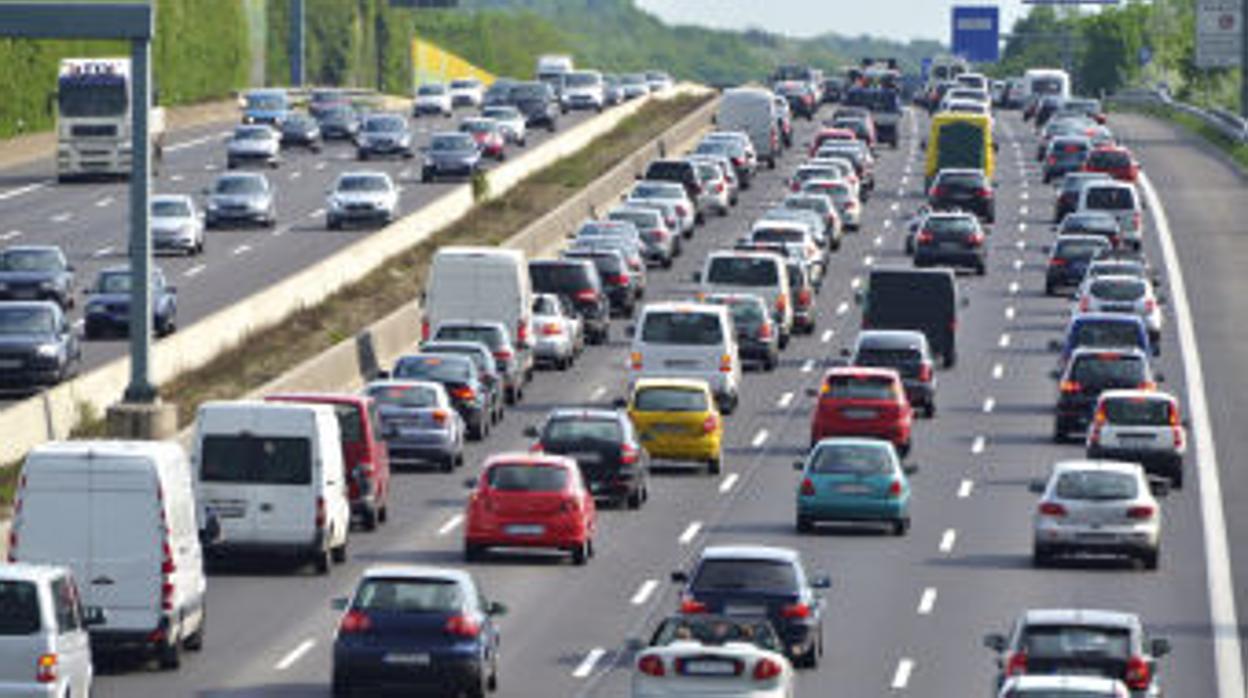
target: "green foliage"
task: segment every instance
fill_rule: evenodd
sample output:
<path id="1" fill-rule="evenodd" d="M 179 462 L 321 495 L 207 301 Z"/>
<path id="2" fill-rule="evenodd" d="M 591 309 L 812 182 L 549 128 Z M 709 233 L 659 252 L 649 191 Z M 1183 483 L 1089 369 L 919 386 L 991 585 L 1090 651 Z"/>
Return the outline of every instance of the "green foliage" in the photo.
<path id="1" fill-rule="evenodd" d="M 389 0 L 305 0 L 305 40 L 304 69 L 306 83 L 312 85 L 336 85 L 380 88 L 390 93 L 405 93 L 410 89 L 411 77 L 410 63 L 411 11 L 390 7 Z M 266 81 L 271 85 L 290 85 L 290 67 L 289 56 L 291 0 L 267 0 L 268 31 L 266 57 Z"/>
<path id="2" fill-rule="evenodd" d="M 249 62 L 248 33 L 241 0 L 157 0 L 157 31 L 153 46 L 153 74 L 165 105 L 188 103 L 225 96 L 246 83 Z M 39 41 L 2 39 L 0 45 L 0 106 L 0 138 L 27 132 L 51 129 L 55 118 L 54 98 L 59 61 L 63 58 L 78 57 L 129 56 L 128 46 L 121 42 L 93 41 Z"/>

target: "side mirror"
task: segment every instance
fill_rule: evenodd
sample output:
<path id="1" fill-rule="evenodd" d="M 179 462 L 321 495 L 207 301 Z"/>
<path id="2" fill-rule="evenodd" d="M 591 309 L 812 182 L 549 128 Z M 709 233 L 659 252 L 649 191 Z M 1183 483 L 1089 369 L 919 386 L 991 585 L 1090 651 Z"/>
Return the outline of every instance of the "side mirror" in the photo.
<path id="1" fill-rule="evenodd" d="M 178 290 L 176 286 L 165 286 L 166 290 L 171 294 L 177 294 Z"/>
<path id="2" fill-rule="evenodd" d="M 798 460 L 793 462 L 793 466 L 794 470 L 799 471 L 803 471 L 805 467 L 805 462 L 802 460 Z"/>
<path id="3" fill-rule="evenodd" d="M 205 514 L 204 524 L 199 533 L 199 538 L 201 547 L 208 547 L 220 542 L 223 535 L 219 517 L 213 510 L 209 509 Z"/>
<path id="4" fill-rule="evenodd" d="M 636 334 L 636 326 L 632 324 L 625 327 L 624 332 L 625 336 L 629 338 L 633 338 Z"/>
<path id="5" fill-rule="evenodd" d="M 89 628 L 103 625 L 107 623 L 107 615 L 105 611 L 102 607 L 94 606 L 88 606 L 83 609 L 83 625 Z M 1154 655 L 1158 654 L 1154 651 Z"/>
<path id="6" fill-rule="evenodd" d="M 842 357 L 847 358 L 851 357 L 851 350 L 847 348 L 841 348 L 838 354 Z"/>
<path id="7" fill-rule="evenodd" d="M 1168 496 L 1171 490 L 1171 484 L 1168 478 L 1157 476 L 1149 476 L 1148 480 L 1150 492 L 1157 497 L 1164 497 Z"/>
<path id="8" fill-rule="evenodd" d="M 1163 657 L 1169 654 L 1171 650 L 1171 646 L 1169 640 L 1165 638 L 1153 638 L 1150 642 L 1149 646 L 1151 655 L 1155 658 Z"/>
<path id="9" fill-rule="evenodd" d="M 508 608 L 502 603 L 496 601 L 492 601 L 487 604 L 485 611 L 488 616 L 503 616 L 508 612 Z"/>
<path id="10" fill-rule="evenodd" d="M 67 264 L 65 268 L 66 272 L 73 272 L 76 270 L 74 265 L 72 264 Z"/>
<path id="11" fill-rule="evenodd" d="M 532 425 L 529 425 L 523 428 L 523 435 L 528 438 L 538 438 L 540 434 L 536 426 Z"/>
<path id="12" fill-rule="evenodd" d="M 1029 492 L 1036 494 L 1043 494 L 1047 486 L 1047 482 L 1042 479 L 1034 479 L 1029 482 L 1028 487 Z"/>
<path id="13" fill-rule="evenodd" d="M 1042 252 L 1047 255 L 1052 253 L 1052 245 L 1044 245 L 1040 247 Z"/>
<path id="14" fill-rule="evenodd" d="M 679 583 L 683 584 L 688 582 L 689 578 L 687 573 L 683 571 L 673 571 L 670 576 L 670 580 L 674 583 Z"/>
<path id="15" fill-rule="evenodd" d="M 805 389 L 806 396 L 811 397 L 818 397 L 819 393 L 818 389 L 811 387 Z"/>
<path id="16" fill-rule="evenodd" d="M 907 464 L 909 465 L 904 465 L 902 469 L 905 475 L 910 476 L 916 475 L 919 471 L 919 465 L 915 464 Z"/>
<path id="17" fill-rule="evenodd" d="M 478 479 L 474 477 L 466 478 L 463 482 L 465 488 L 470 489 L 476 489 L 478 485 Z"/>
<path id="18" fill-rule="evenodd" d="M 330 605 L 332 610 L 339 611 L 345 611 L 349 603 L 349 599 L 345 597 L 336 597 L 331 600 Z"/>
<path id="19" fill-rule="evenodd" d="M 983 639 L 983 645 L 987 648 L 1000 653 L 1005 651 L 1008 645 L 1007 640 L 1002 634 L 986 634 Z"/>
<path id="20" fill-rule="evenodd" d="M 391 372 L 387 370 L 381 369 L 376 372 L 376 379 L 383 380 L 389 379 L 391 376 Z"/>
<path id="21" fill-rule="evenodd" d="M 1157 372 L 1154 377 L 1158 383 L 1162 383 L 1166 382 L 1166 378 L 1165 374 L 1161 372 Z"/>
<path id="22" fill-rule="evenodd" d="M 969 296 L 963 296 L 959 298 L 961 307 L 965 308 L 970 306 L 971 302 Z"/>
<path id="23" fill-rule="evenodd" d="M 832 583 L 830 577 L 824 574 L 819 574 L 814 577 L 811 582 L 811 587 L 817 589 L 828 589 L 832 587 Z"/>

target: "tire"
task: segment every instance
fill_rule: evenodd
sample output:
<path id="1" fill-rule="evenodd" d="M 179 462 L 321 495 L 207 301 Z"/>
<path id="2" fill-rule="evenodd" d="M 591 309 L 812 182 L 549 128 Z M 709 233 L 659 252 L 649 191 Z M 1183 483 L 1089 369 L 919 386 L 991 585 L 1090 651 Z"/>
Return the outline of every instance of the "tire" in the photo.
<path id="1" fill-rule="evenodd" d="M 897 453 L 900 458 L 906 457 L 910 453 L 912 446 L 912 441 L 908 441 L 897 447 Z"/>
<path id="2" fill-rule="evenodd" d="M 1177 490 L 1181 490 L 1183 487 L 1184 474 L 1181 463 L 1179 465 L 1175 466 L 1169 476 L 1172 489 Z"/>
<path id="3" fill-rule="evenodd" d="M 814 532 L 814 521 L 808 517 L 798 516 L 796 519 L 795 528 L 798 534 L 803 534 Z"/>
<path id="4" fill-rule="evenodd" d="M 180 643 L 176 639 L 169 643 L 161 646 L 157 651 L 156 659 L 160 670 L 169 671 L 177 670 L 180 666 L 181 661 L 180 652 L 181 648 Z"/>
<path id="5" fill-rule="evenodd" d="M 892 532 L 894 536 L 901 537 L 906 535 L 910 527 L 910 519 L 907 517 L 894 521 L 892 524 Z"/>
<path id="6" fill-rule="evenodd" d="M 481 545 L 465 543 L 464 548 L 464 557 L 467 562 L 475 562 L 484 559 L 487 550 Z"/>
<path id="7" fill-rule="evenodd" d="M 451 455 L 443 458 L 439 464 L 439 471 L 445 473 L 449 473 L 453 471 L 456 464 L 455 456 Z"/>
<path id="8" fill-rule="evenodd" d="M 628 509 L 633 510 L 641 509 L 640 508 L 643 502 L 642 488 L 639 486 L 636 490 L 628 495 L 625 503 Z"/>
<path id="9" fill-rule="evenodd" d="M 1032 566 L 1037 569 L 1047 567 L 1051 562 L 1052 557 L 1048 550 L 1040 546 L 1033 546 L 1032 561 Z"/>
<path id="10" fill-rule="evenodd" d="M 924 407 L 924 414 L 927 419 L 933 419 L 936 413 L 936 408 L 934 400 L 927 403 Z"/>
<path id="11" fill-rule="evenodd" d="M 327 575 L 331 569 L 330 558 L 331 554 L 328 548 L 325 548 L 316 552 L 313 557 L 313 564 L 316 572 L 320 575 Z"/>
<path id="12" fill-rule="evenodd" d="M 470 426 L 468 435 L 470 440 L 475 441 L 483 441 L 488 435 L 489 430 L 488 421 L 484 417 L 475 425 Z"/>
<path id="13" fill-rule="evenodd" d="M 1159 547 L 1143 553 L 1140 558 L 1145 570 L 1150 571 L 1155 571 L 1159 568 L 1160 549 Z"/>
<path id="14" fill-rule="evenodd" d="M 571 559 L 573 564 L 577 566 L 584 566 L 587 562 L 590 555 L 590 549 L 589 542 L 585 541 L 580 544 L 571 550 Z"/>
<path id="15" fill-rule="evenodd" d="M 719 475 L 722 471 L 722 456 L 718 456 L 707 461 L 707 473 L 710 475 Z"/>
<path id="16" fill-rule="evenodd" d="M 342 564 L 346 562 L 348 554 L 348 541 L 344 539 L 344 542 L 339 546 L 331 548 L 330 552 L 331 556 L 332 562 L 336 564 Z"/>
<path id="17" fill-rule="evenodd" d="M 202 650 L 206 623 L 206 612 L 201 609 L 201 617 L 200 624 L 196 631 L 183 640 L 183 645 L 184 649 L 194 652 L 198 652 Z"/>

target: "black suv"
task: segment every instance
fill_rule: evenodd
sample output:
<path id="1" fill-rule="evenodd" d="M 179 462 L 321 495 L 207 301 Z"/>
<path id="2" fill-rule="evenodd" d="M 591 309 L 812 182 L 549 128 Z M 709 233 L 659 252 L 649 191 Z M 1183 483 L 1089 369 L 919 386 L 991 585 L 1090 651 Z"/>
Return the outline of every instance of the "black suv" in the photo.
<path id="1" fill-rule="evenodd" d="M 697 211 L 696 216 L 696 222 L 700 224 L 704 222 L 704 216 L 698 204 L 698 198 L 702 190 L 701 180 L 698 175 L 695 163 L 684 160 L 657 160 L 650 163 L 641 179 L 652 181 L 665 181 L 679 183 L 684 187 L 687 195 Z"/>
<path id="2" fill-rule="evenodd" d="M 971 169 L 945 169 L 938 172 L 928 193 L 929 205 L 936 210 L 962 209 L 972 212 L 988 223 L 995 222 L 995 195 L 992 183 L 981 170 Z"/>
<path id="3" fill-rule="evenodd" d="M 551 412 L 542 427 L 526 427 L 525 435 L 538 441 L 533 446 L 544 453 L 568 456 L 576 460 L 583 477 L 595 498 L 637 509 L 648 499 L 649 458 L 627 414 L 621 411 L 606 409 L 558 409 Z"/>
<path id="4" fill-rule="evenodd" d="M 31 246 L 12 246 L 0 252 L 0 301 L 21 300 L 49 300 L 55 302 L 63 308 L 72 308 L 74 304 L 74 267 L 69 264 L 60 248 L 53 246 Z"/>
<path id="5" fill-rule="evenodd" d="M 1064 442 L 1073 431 L 1080 439 L 1085 435 L 1099 397 L 1107 389 L 1154 389 L 1160 376 L 1154 377 L 1147 354 L 1135 347 L 1120 349 L 1090 348 L 1076 349 L 1060 376 L 1053 437 L 1056 442 Z"/>
<path id="6" fill-rule="evenodd" d="M 524 115 L 527 127 L 544 127 L 551 132 L 557 130 L 560 111 L 559 101 L 549 85 L 543 82 L 532 81 L 513 84 L 510 93 L 510 102 Z"/>
<path id="7" fill-rule="evenodd" d="M 578 258 L 553 260 L 529 260 L 529 274 L 533 293 L 552 293 L 566 298 L 583 321 L 587 339 L 592 344 L 604 344 L 609 336 L 609 319 L 610 303 L 604 290 L 596 267 L 592 260 Z"/>
<path id="8" fill-rule="evenodd" d="M 627 260 L 619 250 L 602 247 L 579 247 L 563 252 L 562 257 L 566 260 L 586 260 L 592 262 L 595 266 L 610 304 L 611 313 L 619 317 L 630 318 L 634 313 L 638 296 L 634 275 L 630 273 Z"/>
<path id="9" fill-rule="evenodd" d="M 914 245 L 914 265 L 918 267 L 941 266 L 971 268 L 977 275 L 983 275 L 986 271 L 987 248 L 985 244 L 985 233 L 974 216 L 960 213 L 934 213 L 926 216 L 917 233 Z"/>

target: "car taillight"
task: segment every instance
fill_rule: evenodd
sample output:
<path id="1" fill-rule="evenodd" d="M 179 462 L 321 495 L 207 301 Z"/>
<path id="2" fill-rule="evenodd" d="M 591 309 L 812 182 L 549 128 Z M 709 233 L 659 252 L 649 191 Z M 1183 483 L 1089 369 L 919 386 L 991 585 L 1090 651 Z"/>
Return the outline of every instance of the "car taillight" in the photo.
<path id="1" fill-rule="evenodd" d="M 981 188 L 976 191 L 976 195 L 978 198 L 985 199 L 992 197 L 992 191 L 987 188 Z"/>
<path id="2" fill-rule="evenodd" d="M 927 363 L 923 363 L 919 369 L 918 379 L 924 382 L 928 382 L 932 380 L 932 366 Z"/>
<path id="3" fill-rule="evenodd" d="M 1055 165 L 1057 161 L 1056 156 L 1052 155 L 1051 154 L 1046 162 L 1050 165 Z"/>
<path id="4" fill-rule="evenodd" d="M 1060 392 L 1065 393 L 1077 393 L 1082 391 L 1082 386 L 1079 382 L 1070 380 L 1065 380 L 1060 383 L 1059 388 Z"/>
<path id="5" fill-rule="evenodd" d="M 503 363 L 511 361 L 514 355 L 510 349 L 499 349 L 492 353 L 495 360 Z"/>
<path id="6" fill-rule="evenodd" d="M 517 341 L 518 345 L 523 346 L 527 345 L 529 341 L 530 324 L 528 317 L 522 317 L 517 322 Z"/>
<path id="7" fill-rule="evenodd" d="M 1149 313 L 1153 312 L 1156 308 L 1156 301 L 1152 298 L 1146 298 L 1144 303 L 1145 311 Z"/>
<path id="8" fill-rule="evenodd" d="M 773 334 L 772 325 L 770 322 L 764 322 L 759 326 L 758 333 L 758 338 L 761 340 L 770 340 Z"/>
<path id="9" fill-rule="evenodd" d="M 432 412 L 432 418 L 435 424 L 440 426 L 446 424 L 450 416 L 448 411 L 441 409 L 437 409 Z"/>
<path id="10" fill-rule="evenodd" d="M 731 160 L 732 164 L 737 167 L 742 167 L 744 164 L 744 159 L 740 157 L 733 157 Z"/>
<path id="11" fill-rule="evenodd" d="M 888 493 L 889 497 L 900 497 L 903 490 L 901 480 L 894 480 L 889 484 Z"/>
<path id="12" fill-rule="evenodd" d="M 788 300 L 786 294 L 782 293 L 776 296 L 775 305 L 776 311 L 783 312 L 787 309 L 788 305 Z"/>
<path id="13" fill-rule="evenodd" d="M 323 497 L 318 496 L 316 501 L 315 516 L 315 527 L 317 531 L 324 529 L 326 524 L 326 504 Z"/>
<path id="14" fill-rule="evenodd" d="M 715 185 L 715 192 L 720 193 L 724 192 L 725 188 L 724 182 L 718 181 Z"/>
<path id="15" fill-rule="evenodd" d="M 422 341 L 429 341 L 431 334 L 431 327 L 429 321 L 423 318 L 421 328 Z"/>
<path id="16" fill-rule="evenodd" d="M 657 241 L 662 242 L 666 241 L 670 237 L 670 233 L 665 229 L 657 228 L 649 231 L 650 236 Z"/>
<path id="17" fill-rule="evenodd" d="M 474 638 L 478 636 L 481 630 L 481 625 L 478 621 L 471 617 L 461 613 L 452 616 L 448 619 L 444 628 L 447 633 L 454 636 L 466 638 Z"/>
<path id="18" fill-rule="evenodd" d="M 1049 260 L 1049 267 L 1062 267 L 1067 264 L 1067 260 L 1060 258 L 1054 257 Z"/>
<path id="19" fill-rule="evenodd" d="M 1148 663 L 1144 658 L 1137 655 L 1131 657 L 1128 661 L 1125 676 L 1125 682 L 1130 690 L 1147 690 L 1151 681 L 1151 670 Z"/>
<path id="20" fill-rule="evenodd" d="M 642 354 L 639 352 L 632 352 L 630 355 L 630 364 L 633 370 L 641 370 L 643 365 Z"/>
<path id="21" fill-rule="evenodd" d="M 753 674 L 753 678 L 758 681 L 764 681 L 772 679 L 780 675 L 782 671 L 781 665 L 775 661 L 769 658 L 762 658 L 756 663 Z"/>
<path id="22" fill-rule="evenodd" d="M 810 617 L 812 612 L 811 608 L 808 604 L 801 602 L 788 604 L 782 607 L 780 615 L 784 618 L 806 618 Z"/>
<path id="23" fill-rule="evenodd" d="M 35 678 L 36 682 L 41 684 L 54 683 L 58 677 L 58 655 L 54 653 L 46 653 L 41 655 L 37 658 L 36 667 L 36 674 Z"/>
<path id="24" fill-rule="evenodd" d="M 1135 520 L 1144 519 L 1152 519 L 1155 513 L 1155 509 L 1151 506 L 1145 505 L 1129 507 L 1126 512 L 1127 518 Z"/>
<path id="25" fill-rule="evenodd" d="M 607 276 L 606 279 L 609 284 L 620 286 L 627 285 L 630 281 L 630 276 L 626 273 L 620 273 Z"/>
<path id="26" fill-rule="evenodd" d="M 1138 386 L 1138 390 L 1151 391 L 1156 390 L 1156 383 L 1153 381 L 1142 381 Z"/>
<path id="27" fill-rule="evenodd" d="M 560 511 L 564 513 L 574 513 L 580 511 L 580 504 L 578 500 L 574 498 L 564 498 L 560 503 Z"/>
<path id="28" fill-rule="evenodd" d="M 733 357 L 728 354 L 721 355 L 719 371 L 723 373 L 730 373 L 733 369 Z"/>
<path id="29" fill-rule="evenodd" d="M 979 247 L 984 243 L 985 237 L 982 232 L 976 232 L 971 235 L 968 239 L 969 244 L 974 247 Z"/>
<path id="30" fill-rule="evenodd" d="M 680 607 L 680 612 L 683 614 L 695 614 L 706 613 L 708 609 L 705 603 L 696 600 L 691 598 L 686 598 L 682 600 Z"/>
<path id="31" fill-rule="evenodd" d="M 639 658 L 637 666 L 640 673 L 654 677 L 661 677 L 665 676 L 666 670 L 662 658 L 656 655 L 644 655 Z"/>
<path id="32" fill-rule="evenodd" d="M 683 217 L 687 215 L 687 211 L 685 207 L 678 203 L 675 207 L 676 212 L 679 216 Z"/>
<path id="33" fill-rule="evenodd" d="M 540 331 L 543 336 L 555 336 L 561 334 L 561 328 L 559 324 L 554 322 L 550 322 L 548 323 L 543 323 Z"/>
<path id="34" fill-rule="evenodd" d="M 933 198 L 940 197 L 945 195 L 946 191 L 943 187 L 936 186 L 931 188 L 929 192 L 929 196 Z"/>
<path id="35" fill-rule="evenodd" d="M 598 292 L 592 289 L 585 289 L 575 292 L 574 297 L 576 300 L 584 302 L 596 302 L 598 299 Z"/>
<path id="36" fill-rule="evenodd" d="M 351 610 L 346 613 L 340 622 L 339 629 L 339 634 L 346 634 L 346 635 L 363 633 L 369 631 L 372 626 L 371 620 L 367 614 L 359 610 Z"/>
<path id="37" fill-rule="evenodd" d="M 800 487 L 800 493 L 804 496 L 814 496 L 816 493 L 816 489 L 813 482 L 810 478 L 804 478 Z"/>
<path id="38" fill-rule="evenodd" d="M 628 444 L 621 445 L 620 454 L 620 463 L 627 465 L 635 464 L 638 459 L 638 451 Z"/>
<path id="39" fill-rule="evenodd" d="M 1028 666 L 1028 659 L 1026 653 L 1022 652 L 1014 652 L 1008 656 L 1005 667 L 1005 672 L 1006 676 L 1016 676 L 1026 674 Z"/>
<path id="40" fill-rule="evenodd" d="M 719 424 L 718 418 L 714 414 L 706 416 L 702 426 L 704 434 L 711 434 L 718 428 Z"/>
<path id="41" fill-rule="evenodd" d="M 1044 502 L 1037 508 L 1040 515 L 1049 517 L 1060 518 L 1066 516 L 1067 512 L 1064 506 L 1055 502 Z"/>
<path id="42" fill-rule="evenodd" d="M 475 399 L 475 392 L 471 387 L 463 386 L 452 389 L 451 394 L 453 398 L 463 401 L 471 401 Z"/>
<path id="43" fill-rule="evenodd" d="M 916 242 L 920 244 L 927 244 L 933 242 L 933 234 L 928 231 L 921 231 L 916 237 Z"/>
<path id="44" fill-rule="evenodd" d="M 1090 297 L 1084 296 L 1080 301 L 1078 307 L 1080 312 L 1087 312 L 1090 308 Z"/>

